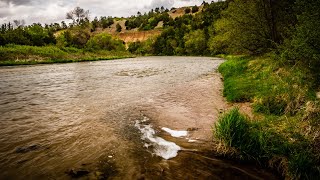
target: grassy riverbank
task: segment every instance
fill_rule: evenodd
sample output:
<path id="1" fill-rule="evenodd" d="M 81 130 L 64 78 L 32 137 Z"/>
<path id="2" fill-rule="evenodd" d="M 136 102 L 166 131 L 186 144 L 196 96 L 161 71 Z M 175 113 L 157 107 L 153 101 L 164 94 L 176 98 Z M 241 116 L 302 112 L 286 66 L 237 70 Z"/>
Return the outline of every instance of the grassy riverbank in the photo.
<path id="1" fill-rule="evenodd" d="M 222 115 L 216 124 L 214 133 L 216 138 L 220 141 L 223 148 L 219 147 L 218 151 L 226 156 L 244 160 L 256 161 L 277 171 L 287 178 L 294 179 L 320 179 L 320 154 L 319 150 L 320 144 L 319 129 L 320 117 L 320 103 L 316 96 L 315 86 L 316 82 L 314 76 L 306 69 L 299 65 L 293 66 L 284 65 L 270 57 L 235 57 L 229 56 L 227 61 L 220 66 L 219 70 L 224 78 L 224 95 L 229 102 L 250 102 L 254 110 L 254 119 L 251 119 L 241 114 L 238 109 L 234 109 Z"/>
<path id="2" fill-rule="evenodd" d="M 9 45 L 5 46 L 0 46 L 0 66 L 26 65 L 39 64 L 64 63 L 87 61 L 107 60 L 112 59 L 117 59 L 134 57 L 135 56 L 126 51 L 109 51 L 105 50 L 93 51 L 87 51 L 83 49 L 79 49 L 70 47 L 59 48 L 55 46 L 45 46 L 39 47 L 35 46 L 13 45 Z"/>

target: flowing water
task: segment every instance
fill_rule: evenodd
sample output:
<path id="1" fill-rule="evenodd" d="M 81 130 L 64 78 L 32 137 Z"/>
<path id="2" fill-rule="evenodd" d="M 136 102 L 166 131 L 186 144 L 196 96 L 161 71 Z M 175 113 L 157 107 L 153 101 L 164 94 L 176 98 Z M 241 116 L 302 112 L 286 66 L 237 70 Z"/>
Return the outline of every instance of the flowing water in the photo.
<path id="1" fill-rule="evenodd" d="M 188 84 L 216 71 L 222 60 L 202 57 L 144 57 L 144 58 L 64 64 L 6 67 L 0 67 L 0 179 L 69 179 L 73 178 L 88 179 L 231 179 L 271 179 L 276 178 L 264 170 L 248 165 L 240 165 L 236 163 L 217 159 L 210 155 L 210 151 L 200 150 L 201 142 L 195 145 L 191 144 L 197 140 L 193 139 L 182 142 L 185 137 L 174 137 L 166 135 L 162 129 L 170 133 L 185 136 L 186 130 L 177 132 L 165 127 L 159 127 L 153 116 L 147 116 L 157 111 L 156 107 L 160 107 L 168 101 L 172 101 L 171 106 L 175 114 L 182 114 L 185 110 L 178 104 L 179 98 L 160 98 L 167 95 L 178 86 L 189 90 Z M 202 93 L 193 93 L 186 96 L 193 99 L 200 97 Z"/>

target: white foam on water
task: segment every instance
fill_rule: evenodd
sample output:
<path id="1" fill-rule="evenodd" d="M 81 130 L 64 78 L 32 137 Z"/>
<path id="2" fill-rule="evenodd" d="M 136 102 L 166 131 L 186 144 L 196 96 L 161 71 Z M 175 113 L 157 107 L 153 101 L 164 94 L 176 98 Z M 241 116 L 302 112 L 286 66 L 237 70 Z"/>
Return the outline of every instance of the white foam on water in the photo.
<path id="1" fill-rule="evenodd" d="M 183 137 L 188 135 L 188 132 L 186 131 L 179 131 L 168 129 L 170 128 L 163 127 L 162 130 L 166 131 L 168 133 L 173 137 Z"/>
<path id="2" fill-rule="evenodd" d="M 189 143 L 196 142 L 197 142 L 197 140 L 189 139 L 188 141 Z"/>
<path id="3" fill-rule="evenodd" d="M 148 125 L 141 124 L 142 122 L 146 122 L 147 120 L 146 116 L 142 121 L 136 121 L 135 126 L 136 127 L 139 129 L 142 134 L 141 139 L 147 142 L 143 145 L 147 148 L 149 148 L 151 145 L 153 148 L 153 150 L 155 154 L 165 159 L 169 159 L 177 156 L 179 150 L 181 150 L 181 148 L 179 146 L 172 142 L 167 141 L 160 137 L 155 136 L 155 131 L 150 124 Z"/>

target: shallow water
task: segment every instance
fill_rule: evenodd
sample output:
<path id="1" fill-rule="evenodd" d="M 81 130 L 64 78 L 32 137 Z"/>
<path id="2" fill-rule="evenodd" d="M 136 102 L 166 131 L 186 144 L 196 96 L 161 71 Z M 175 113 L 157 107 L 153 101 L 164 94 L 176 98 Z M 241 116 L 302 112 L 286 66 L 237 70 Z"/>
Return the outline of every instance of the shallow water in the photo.
<path id="1" fill-rule="evenodd" d="M 250 166 L 243 166 L 213 158 L 206 152 L 199 150 L 189 150 L 184 147 L 178 152 L 178 156 L 167 160 L 157 155 L 155 147 L 145 146 L 148 140 L 142 138 L 142 132 L 137 128 L 136 121 L 142 121 L 146 116 L 144 112 L 148 104 L 161 105 L 162 101 L 155 101 L 156 97 L 160 96 L 170 88 L 193 81 L 206 74 L 214 72 L 222 61 L 218 59 L 199 57 L 145 57 L 132 59 L 64 64 L 6 67 L 0 67 L 0 179 L 69 179 L 73 176 L 85 179 L 104 179 L 108 178 L 117 179 L 137 179 L 141 178 L 152 179 L 260 179 L 266 177 L 270 179 L 275 178 L 263 170 Z M 157 126 L 151 120 L 144 125 Z M 158 138 L 159 132 L 156 127 L 154 138 Z M 197 98 L 195 94 L 190 96 Z"/>

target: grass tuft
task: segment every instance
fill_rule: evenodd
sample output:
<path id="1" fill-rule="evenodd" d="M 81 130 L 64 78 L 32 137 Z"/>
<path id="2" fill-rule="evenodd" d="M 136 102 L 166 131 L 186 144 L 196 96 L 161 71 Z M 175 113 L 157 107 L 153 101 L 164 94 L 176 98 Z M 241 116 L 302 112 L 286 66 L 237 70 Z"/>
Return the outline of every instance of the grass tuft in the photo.
<path id="1" fill-rule="evenodd" d="M 300 134 L 294 133 L 288 133 L 280 132 L 271 126 L 267 126 L 266 124 L 271 122 L 269 120 L 261 121 L 252 121 L 247 117 L 243 115 L 239 112 L 238 108 L 234 108 L 221 116 L 215 125 L 214 136 L 222 143 L 233 150 L 235 147 L 239 152 L 238 156 L 246 160 L 254 160 L 262 164 L 268 165 L 289 178 L 298 179 L 320 179 L 320 168 L 319 161 L 316 156 L 312 151 L 311 143 L 305 137 Z"/>

